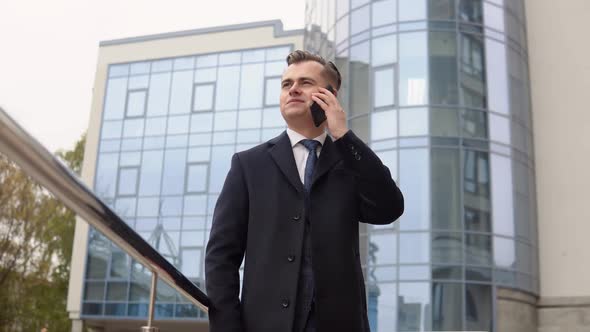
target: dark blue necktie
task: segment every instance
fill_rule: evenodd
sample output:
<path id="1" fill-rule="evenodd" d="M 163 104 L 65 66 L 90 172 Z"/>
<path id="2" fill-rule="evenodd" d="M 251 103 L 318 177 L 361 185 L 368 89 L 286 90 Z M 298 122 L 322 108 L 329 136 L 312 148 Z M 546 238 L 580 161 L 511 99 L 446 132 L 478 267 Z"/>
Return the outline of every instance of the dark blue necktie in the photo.
<path id="1" fill-rule="evenodd" d="M 308 149 L 309 153 L 306 164 L 305 168 L 304 179 L 304 186 L 306 191 L 309 192 L 310 190 L 314 168 L 318 158 L 316 152 L 317 148 L 321 143 L 315 140 L 305 139 L 300 141 L 301 145 L 302 144 Z"/>

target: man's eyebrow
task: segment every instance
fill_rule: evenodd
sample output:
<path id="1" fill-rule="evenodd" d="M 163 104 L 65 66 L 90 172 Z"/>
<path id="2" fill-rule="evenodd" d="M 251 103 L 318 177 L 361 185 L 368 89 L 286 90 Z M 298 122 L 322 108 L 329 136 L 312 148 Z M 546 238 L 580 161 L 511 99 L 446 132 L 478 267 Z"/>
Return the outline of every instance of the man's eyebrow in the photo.
<path id="1" fill-rule="evenodd" d="M 306 80 L 316 82 L 316 80 L 310 77 L 300 77 L 296 80 L 301 81 L 302 81 Z M 282 80 L 281 83 L 289 82 L 293 82 L 294 80 L 290 78 L 286 78 Z"/>

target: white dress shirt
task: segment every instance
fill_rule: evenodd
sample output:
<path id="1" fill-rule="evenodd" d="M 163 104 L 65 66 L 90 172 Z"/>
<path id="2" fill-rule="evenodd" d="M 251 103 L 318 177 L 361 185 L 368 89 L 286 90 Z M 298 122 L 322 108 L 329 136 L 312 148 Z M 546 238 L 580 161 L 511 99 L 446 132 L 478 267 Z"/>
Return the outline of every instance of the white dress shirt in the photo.
<path id="1" fill-rule="evenodd" d="M 287 134 L 289 137 L 293 151 L 294 157 L 299 175 L 301 182 L 304 183 L 305 168 L 307 160 L 309 154 L 309 150 L 305 146 L 299 142 L 304 139 L 308 139 L 306 137 L 287 127 Z M 321 150 L 327 135 L 326 131 L 319 136 L 313 139 L 317 141 L 321 144 L 316 150 L 318 159 L 320 154 Z"/>

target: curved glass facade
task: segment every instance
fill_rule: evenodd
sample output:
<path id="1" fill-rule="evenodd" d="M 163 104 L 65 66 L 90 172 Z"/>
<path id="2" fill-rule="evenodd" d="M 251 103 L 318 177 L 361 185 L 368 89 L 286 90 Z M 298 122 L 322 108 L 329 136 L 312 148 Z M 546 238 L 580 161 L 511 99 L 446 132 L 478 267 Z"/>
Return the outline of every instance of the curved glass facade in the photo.
<path id="1" fill-rule="evenodd" d="M 523 4 L 521 0 L 307 0 L 305 48 L 335 60 L 344 78 L 340 98 L 350 117 L 349 126 L 372 147 L 390 169 L 406 198 L 406 211 L 399 222 L 385 226 L 361 225 L 370 324 L 373 331 L 494 330 L 496 288 L 505 287 L 538 294 L 536 206 L 527 56 Z"/>

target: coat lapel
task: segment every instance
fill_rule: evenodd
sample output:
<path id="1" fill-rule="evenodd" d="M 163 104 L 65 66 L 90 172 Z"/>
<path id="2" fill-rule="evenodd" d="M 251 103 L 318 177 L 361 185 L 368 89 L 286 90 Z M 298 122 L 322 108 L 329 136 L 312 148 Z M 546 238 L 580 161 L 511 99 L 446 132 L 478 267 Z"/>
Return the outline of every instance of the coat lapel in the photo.
<path id="1" fill-rule="evenodd" d="M 304 189 L 300 179 L 296 165 L 290 140 L 285 130 L 285 132 L 268 142 L 272 145 L 269 150 L 269 151 L 274 161 L 291 184 L 299 193 L 303 193 Z"/>
<path id="2" fill-rule="evenodd" d="M 314 174 L 312 180 L 312 187 L 318 179 L 322 177 L 326 173 L 339 161 L 342 159 L 339 153 L 331 139 L 330 136 L 327 136 L 323 146 L 319 157 L 318 164 L 314 170 Z"/>

